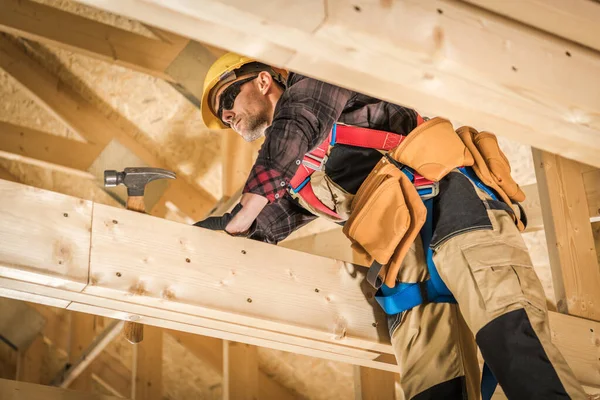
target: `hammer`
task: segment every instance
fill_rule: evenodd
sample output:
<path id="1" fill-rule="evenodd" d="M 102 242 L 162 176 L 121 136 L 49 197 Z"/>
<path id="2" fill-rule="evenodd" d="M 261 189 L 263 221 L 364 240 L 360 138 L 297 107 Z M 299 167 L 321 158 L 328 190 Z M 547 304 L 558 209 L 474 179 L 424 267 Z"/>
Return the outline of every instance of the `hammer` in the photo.
<path id="1" fill-rule="evenodd" d="M 144 194 L 145 187 L 149 182 L 160 179 L 176 179 L 176 173 L 164 169 L 156 168 L 138 167 L 140 168 L 126 168 L 121 172 L 114 170 L 105 170 L 104 175 L 104 183 L 105 187 L 115 187 L 121 184 L 126 185 L 128 197 L 126 206 L 128 210 L 145 213 Z M 126 338 L 130 343 L 135 344 L 143 341 L 143 325 L 138 323 L 128 321 L 125 323 L 123 331 Z"/>

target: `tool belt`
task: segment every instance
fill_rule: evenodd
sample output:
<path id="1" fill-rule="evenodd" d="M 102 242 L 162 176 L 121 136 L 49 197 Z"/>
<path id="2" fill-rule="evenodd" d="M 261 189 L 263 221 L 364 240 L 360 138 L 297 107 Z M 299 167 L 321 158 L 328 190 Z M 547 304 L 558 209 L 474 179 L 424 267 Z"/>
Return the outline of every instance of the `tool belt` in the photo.
<path id="1" fill-rule="evenodd" d="M 455 132 L 450 122 L 442 118 L 434 118 L 416 127 L 396 148 L 390 151 L 382 158 L 362 184 L 352 202 L 350 216 L 344 226 L 343 231 L 356 251 L 363 253 L 376 269 L 370 270 L 369 282 L 378 288 L 383 283 L 390 288 L 394 287 L 401 264 L 411 245 L 421 231 L 429 215 L 424 201 L 433 198 L 439 191 L 439 181 L 452 170 L 459 169 L 481 188 L 487 187 L 491 196 L 506 203 L 509 209 L 514 211 L 517 206 L 513 202 L 524 201 L 525 195 L 510 175 L 511 169 L 508 161 L 499 147 L 495 135 L 487 132 L 478 132 L 470 127 L 461 127 Z M 521 231 L 526 227 L 519 217 L 519 212 L 512 212 L 515 223 Z"/>

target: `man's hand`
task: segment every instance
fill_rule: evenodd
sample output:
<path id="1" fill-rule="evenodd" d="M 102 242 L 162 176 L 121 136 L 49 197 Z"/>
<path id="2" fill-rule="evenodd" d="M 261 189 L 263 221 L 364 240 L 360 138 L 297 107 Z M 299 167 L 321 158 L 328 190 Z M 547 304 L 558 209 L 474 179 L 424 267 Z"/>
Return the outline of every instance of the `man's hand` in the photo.
<path id="1" fill-rule="evenodd" d="M 240 203 L 243 207 L 227 224 L 225 230 L 232 235 L 239 234 L 247 232 L 264 207 L 268 204 L 268 199 L 259 195 L 251 193 L 246 193 L 242 195 Z"/>

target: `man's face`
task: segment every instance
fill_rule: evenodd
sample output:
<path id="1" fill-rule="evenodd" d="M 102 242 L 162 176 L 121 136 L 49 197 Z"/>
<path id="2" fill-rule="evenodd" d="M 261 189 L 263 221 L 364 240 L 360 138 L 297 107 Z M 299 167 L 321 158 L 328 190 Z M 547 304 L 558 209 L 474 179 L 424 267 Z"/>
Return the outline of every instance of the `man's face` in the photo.
<path id="1" fill-rule="evenodd" d="M 213 106 L 218 112 L 222 121 L 249 142 L 259 139 L 263 136 L 272 119 L 272 107 L 268 101 L 264 85 L 266 76 L 271 79 L 270 73 L 262 73 L 254 77 L 250 76 L 244 77 L 219 89 L 215 97 L 215 103 Z"/>

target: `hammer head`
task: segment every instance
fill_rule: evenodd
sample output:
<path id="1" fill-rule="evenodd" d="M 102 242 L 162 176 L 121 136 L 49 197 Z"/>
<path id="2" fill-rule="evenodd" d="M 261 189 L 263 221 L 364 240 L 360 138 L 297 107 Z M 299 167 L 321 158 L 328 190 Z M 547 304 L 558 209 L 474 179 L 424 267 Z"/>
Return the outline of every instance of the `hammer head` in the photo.
<path id="1" fill-rule="evenodd" d="M 121 172 L 114 170 L 106 170 L 104 173 L 104 183 L 105 187 L 115 187 L 121 184 L 127 186 L 128 196 L 143 196 L 146 184 L 152 181 L 160 179 L 175 179 L 176 175 L 174 172 L 158 168 L 138 167 L 140 168 L 126 168 Z"/>

